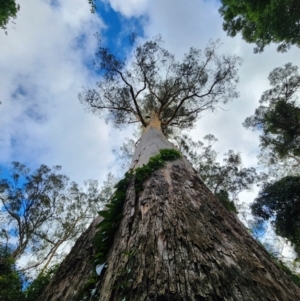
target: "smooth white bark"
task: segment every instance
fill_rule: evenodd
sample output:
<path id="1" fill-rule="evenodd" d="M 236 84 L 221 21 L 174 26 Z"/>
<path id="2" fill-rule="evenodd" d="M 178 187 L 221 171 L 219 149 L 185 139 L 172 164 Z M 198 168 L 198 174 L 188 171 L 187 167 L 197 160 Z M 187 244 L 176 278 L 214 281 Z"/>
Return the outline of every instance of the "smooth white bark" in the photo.
<path id="1" fill-rule="evenodd" d="M 174 149 L 178 151 L 180 150 L 177 147 L 166 139 L 162 132 L 155 127 L 149 125 L 138 143 L 133 156 L 132 161 L 130 168 L 135 169 L 142 166 L 147 164 L 150 158 L 158 154 L 160 149 Z M 183 156 L 178 162 L 179 165 L 183 165 L 185 169 L 186 168 L 191 172 L 195 171 L 190 162 Z"/>
<path id="2" fill-rule="evenodd" d="M 153 127 L 149 127 L 142 136 L 137 146 L 133 156 L 132 162 L 130 168 L 134 169 L 142 166 L 148 163 L 150 158 L 158 154 L 160 149 L 178 149 L 174 145 L 165 138 L 162 132 Z"/>

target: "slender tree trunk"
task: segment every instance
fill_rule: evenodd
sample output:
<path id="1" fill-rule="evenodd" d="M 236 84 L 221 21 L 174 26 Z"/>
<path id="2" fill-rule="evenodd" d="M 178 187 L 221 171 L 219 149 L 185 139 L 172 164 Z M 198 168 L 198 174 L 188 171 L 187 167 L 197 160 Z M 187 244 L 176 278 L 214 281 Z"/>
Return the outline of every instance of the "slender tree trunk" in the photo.
<path id="1" fill-rule="evenodd" d="M 164 168 L 156 171 L 145 181 L 143 191 L 136 193 L 133 180 L 129 185 L 123 211 L 123 218 L 120 224 L 107 260 L 107 268 L 101 275 L 96 293 L 96 300 L 106 301 L 123 300 L 137 301 L 150 300 L 195 300 L 199 301 L 244 300 L 266 300 L 295 301 L 300 300 L 300 289 L 294 285 L 270 258 L 267 252 L 252 238 L 236 216 L 226 210 L 206 186 L 186 159 L 182 158 L 173 162 L 168 162 Z M 142 137 L 136 150 L 133 160 L 133 168 L 145 163 L 162 148 L 175 148 L 172 144 L 166 140 L 158 129 L 150 126 Z M 74 289 L 74 282 L 69 279 L 60 281 L 54 278 L 47 291 L 52 291 L 56 287 L 60 290 Z M 75 258 L 78 248 L 73 248 L 71 253 L 63 264 L 67 275 L 70 258 Z M 81 271 L 70 266 L 72 273 L 68 277 L 78 277 Z M 65 298 L 45 298 L 40 300 L 73 300 L 70 294 Z M 89 258 L 77 258 L 83 262 L 87 262 Z M 75 284 L 79 288 L 83 281 Z M 85 237 L 90 239 L 90 233 Z M 66 283 L 70 287 L 64 287 Z"/>
<path id="2" fill-rule="evenodd" d="M 44 273 L 46 271 L 58 249 L 64 241 L 65 240 L 60 240 L 55 246 L 51 252 L 50 256 L 49 257 L 46 262 L 46 263 L 43 267 L 40 273 L 40 275 Z"/>

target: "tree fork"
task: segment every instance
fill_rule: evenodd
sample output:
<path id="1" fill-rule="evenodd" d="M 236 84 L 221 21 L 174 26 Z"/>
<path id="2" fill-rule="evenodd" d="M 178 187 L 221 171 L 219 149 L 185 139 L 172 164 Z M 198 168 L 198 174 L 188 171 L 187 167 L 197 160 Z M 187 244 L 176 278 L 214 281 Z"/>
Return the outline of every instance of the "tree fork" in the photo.
<path id="1" fill-rule="evenodd" d="M 172 162 L 168 162 L 166 166 L 154 172 L 143 184 L 143 191 L 136 193 L 133 180 L 129 185 L 123 210 L 123 218 L 114 239 L 114 243 L 108 255 L 107 268 L 101 275 L 94 296 L 96 300 L 106 301 L 123 300 L 137 301 L 146 300 L 197 300 L 201 301 L 230 300 L 266 300 L 295 301 L 300 300 L 300 291 L 270 258 L 269 254 L 251 236 L 234 214 L 228 212 L 205 185 L 187 160 L 183 158 Z M 81 257 L 76 254 L 83 251 L 76 244 L 62 265 L 66 268 L 64 275 L 55 276 L 40 300 L 47 301 L 67 301 L 76 300 L 76 294 L 84 285 L 83 281 L 69 281 L 83 276 L 87 279 L 87 268 L 81 269 L 82 263 L 91 261 L 92 251 Z M 133 168 L 143 165 L 162 148 L 175 148 L 155 127 L 150 126 L 141 138 L 133 158 Z M 90 230 L 85 233 L 85 240 L 90 242 L 94 232 Z M 78 269 L 70 266 L 69 272 L 66 267 L 71 264 L 70 258 L 78 265 Z M 62 290 L 60 296 L 52 293 L 56 290 Z M 92 272 L 93 268 L 91 264 L 87 267 Z M 80 241 L 84 241 L 83 235 Z"/>

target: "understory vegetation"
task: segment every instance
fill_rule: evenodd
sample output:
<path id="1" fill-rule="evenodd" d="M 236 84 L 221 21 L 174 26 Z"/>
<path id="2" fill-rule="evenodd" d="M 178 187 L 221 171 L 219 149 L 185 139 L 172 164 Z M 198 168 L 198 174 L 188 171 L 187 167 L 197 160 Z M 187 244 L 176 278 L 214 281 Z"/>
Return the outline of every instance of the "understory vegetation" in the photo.
<path id="1" fill-rule="evenodd" d="M 15 261 L 11 255 L 11 251 L 6 247 L 0 244 L 0 300 L 7 301 L 39 301 L 38 297 L 50 281 L 52 277 L 55 273 L 58 268 L 58 265 L 54 265 L 38 275 L 33 281 L 27 278 L 25 274 L 21 272 L 17 269 Z"/>

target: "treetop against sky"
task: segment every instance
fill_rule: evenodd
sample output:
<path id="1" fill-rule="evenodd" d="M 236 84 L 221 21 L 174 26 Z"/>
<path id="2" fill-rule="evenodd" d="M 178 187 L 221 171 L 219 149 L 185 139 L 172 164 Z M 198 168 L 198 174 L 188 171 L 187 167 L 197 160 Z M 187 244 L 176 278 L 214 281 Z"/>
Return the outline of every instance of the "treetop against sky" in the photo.
<path id="1" fill-rule="evenodd" d="M 181 61 L 177 61 L 171 53 L 163 47 L 161 37 L 159 36 L 140 45 L 137 45 L 129 62 L 118 59 L 109 49 L 100 46 L 95 63 L 100 72 L 101 76 L 96 89 L 87 89 L 79 95 L 80 100 L 94 113 L 105 116 L 106 122 L 111 121 L 117 128 L 125 124 L 140 123 L 144 128 L 149 124 L 151 112 L 155 113 L 164 131 L 172 131 L 172 127 L 183 129 L 192 127 L 204 111 L 215 111 L 217 105 L 224 104 L 238 97 L 236 90 L 236 85 L 238 81 L 237 68 L 241 61 L 237 56 L 221 55 L 217 53 L 221 42 L 212 42 L 202 51 L 198 49 L 192 48 L 186 53 Z"/>

